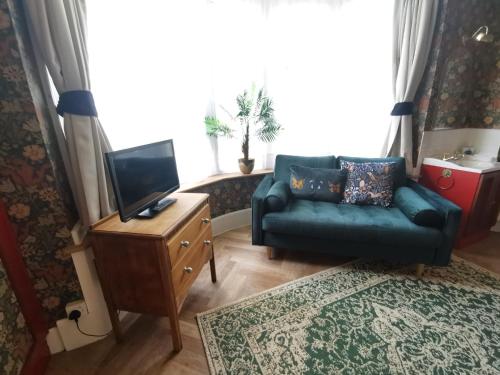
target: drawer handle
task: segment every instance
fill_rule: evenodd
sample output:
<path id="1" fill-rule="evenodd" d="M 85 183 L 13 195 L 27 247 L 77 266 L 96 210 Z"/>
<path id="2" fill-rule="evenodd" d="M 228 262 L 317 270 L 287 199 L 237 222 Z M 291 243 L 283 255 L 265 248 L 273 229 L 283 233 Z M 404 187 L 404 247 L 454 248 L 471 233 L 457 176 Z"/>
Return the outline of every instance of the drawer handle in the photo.
<path id="1" fill-rule="evenodd" d="M 189 274 L 193 272 L 193 268 L 191 267 L 184 267 L 184 272 Z"/>
<path id="2" fill-rule="evenodd" d="M 437 186 L 442 190 L 448 190 L 454 187 L 455 184 L 455 180 L 451 175 L 447 177 L 442 175 L 443 176 L 439 176 L 437 180 Z M 445 182 L 448 181 L 448 182 L 446 185 Z"/>
<path id="3" fill-rule="evenodd" d="M 205 218 L 207 217 L 201 219 L 202 221 L 202 223 L 206 224 L 210 223 L 210 218 Z"/>
<path id="4" fill-rule="evenodd" d="M 190 242 L 185 240 L 183 241 L 181 241 L 180 245 L 182 246 L 180 247 L 187 248 L 190 246 Z"/>
<path id="5" fill-rule="evenodd" d="M 203 241 L 206 246 L 207 244 L 207 246 L 211 244 L 211 240 L 205 240 Z"/>

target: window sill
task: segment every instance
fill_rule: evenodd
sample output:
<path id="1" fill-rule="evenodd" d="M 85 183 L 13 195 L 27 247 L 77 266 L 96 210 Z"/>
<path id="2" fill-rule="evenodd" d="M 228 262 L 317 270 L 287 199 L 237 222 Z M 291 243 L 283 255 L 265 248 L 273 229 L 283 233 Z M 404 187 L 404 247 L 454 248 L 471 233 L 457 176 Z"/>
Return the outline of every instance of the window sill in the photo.
<path id="1" fill-rule="evenodd" d="M 213 184 L 214 183 L 225 180 L 244 178 L 249 178 L 255 176 L 259 176 L 268 174 L 273 173 L 273 169 L 263 169 L 259 170 L 255 170 L 250 174 L 243 174 L 239 172 L 233 173 L 229 173 L 214 175 L 195 183 L 182 185 L 178 191 L 181 192 L 189 192 L 198 188 Z"/>

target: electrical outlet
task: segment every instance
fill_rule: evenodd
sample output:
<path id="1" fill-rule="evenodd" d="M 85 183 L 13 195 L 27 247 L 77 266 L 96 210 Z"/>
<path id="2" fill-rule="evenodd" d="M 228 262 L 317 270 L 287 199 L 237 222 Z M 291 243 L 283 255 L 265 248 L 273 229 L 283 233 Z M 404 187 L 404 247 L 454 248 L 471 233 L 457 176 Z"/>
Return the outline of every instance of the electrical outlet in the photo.
<path id="1" fill-rule="evenodd" d="M 72 311 L 76 310 L 80 312 L 81 316 L 82 317 L 86 315 L 88 315 L 88 309 L 85 301 L 83 300 L 78 300 L 67 304 L 65 309 L 68 316 L 71 312 Z"/>

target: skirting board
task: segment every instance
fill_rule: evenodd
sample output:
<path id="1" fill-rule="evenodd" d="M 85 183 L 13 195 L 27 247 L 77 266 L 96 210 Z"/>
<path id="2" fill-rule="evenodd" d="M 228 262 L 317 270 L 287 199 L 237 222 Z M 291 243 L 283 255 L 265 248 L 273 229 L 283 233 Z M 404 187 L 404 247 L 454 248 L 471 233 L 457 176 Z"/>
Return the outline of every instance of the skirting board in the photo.
<path id="1" fill-rule="evenodd" d="M 61 352 L 65 350 L 63 342 L 61 337 L 59 333 L 59 329 L 57 327 L 53 327 L 49 329 L 46 339 L 47 344 L 49 348 L 50 354 L 55 354 Z"/>
<path id="2" fill-rule="evenodd" d="M 228 231 L 250 225 L 251 223 L 251 208 L 241 210 L 222 215 L 212 219 L 212 233 L 214 237 L 222 234 Z"/>

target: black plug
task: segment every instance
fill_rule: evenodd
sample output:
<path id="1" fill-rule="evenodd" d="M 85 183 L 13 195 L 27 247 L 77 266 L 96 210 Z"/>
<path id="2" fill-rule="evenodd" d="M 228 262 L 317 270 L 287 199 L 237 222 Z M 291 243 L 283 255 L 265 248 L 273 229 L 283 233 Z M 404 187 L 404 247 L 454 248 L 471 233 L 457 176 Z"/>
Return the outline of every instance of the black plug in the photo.
<path id="1" fill-rule="evenodd" d="M 90 334 L 85 332 L 80 329 L 79 325 L 78 320 L 81 316 L 81 312 L 78 310 L 73 310 L 69 313 L 68 317 L 68 321 L 69 320 L 75 321 L 76 327 L 79 332 L 84 335 L 94 337 L 103 337 L 108 335 L 111 331 L 105 334 L 100 335 Z"/>
<path id="2" fill-rule="evenodd" d="M 81 312 L 78 310 L 72 310 L 69 315 L 68 318 L 70 320 L 74 320 L 72 321 L 78 322 L 78 320 L 81 316 Z"/>

